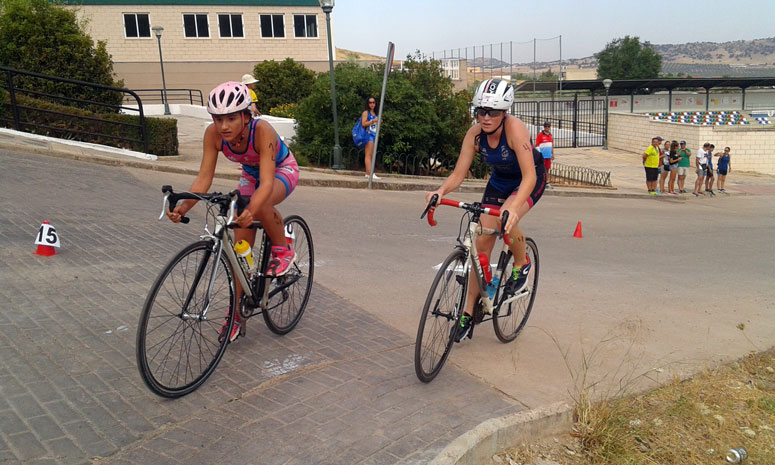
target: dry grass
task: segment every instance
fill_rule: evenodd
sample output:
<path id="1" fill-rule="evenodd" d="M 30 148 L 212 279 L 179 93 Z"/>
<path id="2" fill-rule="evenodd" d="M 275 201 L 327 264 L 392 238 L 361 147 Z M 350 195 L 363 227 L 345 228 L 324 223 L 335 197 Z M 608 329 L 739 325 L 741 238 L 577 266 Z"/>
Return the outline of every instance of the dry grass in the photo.
<path id="1" fill-rule="evenodd" d="M 570 435 L 516 447 L 493 457 L 492 464 L 530 464 L 544 458 L 563 465 L 600 464 L 676 465 L 725 463 L 726 452 L 732 447 L 744 447 L 749 453 L 744 465 L 775 464 L 775 349 L 764 352 L 753 353 L 736 362 L 704 371 L 687 380 L 675 379 L 659 388 L 641 394 L 621 397 L 616 395 L 625 391 L 633 378 L 623 373 L 621 390 L 599 403 L 592 400 L 593 385 L 585 380 L 588 367 L 582 366 L 577 373 L 581 388 L 574 399 L 576 420 Z M 592 353 L 585 360 L 595 358 Z"/>

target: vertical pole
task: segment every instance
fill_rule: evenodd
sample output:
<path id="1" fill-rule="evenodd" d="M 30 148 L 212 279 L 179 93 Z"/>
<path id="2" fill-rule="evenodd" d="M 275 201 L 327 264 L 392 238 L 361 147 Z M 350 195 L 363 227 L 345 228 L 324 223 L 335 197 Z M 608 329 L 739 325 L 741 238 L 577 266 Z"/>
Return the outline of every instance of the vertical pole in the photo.
<path id="1" fill-rule="evenodd" d="M 376 162 L 379 139 L 383 109 L 384 99 L 386 91 L 387 78 L 388 78 L 393 61 L 394 43 L 388 41 L 388 46 L 386 58 L 386 63 L 382 86 L 382 90 L 380 100 L 375 139 L 371 163 L 371 167 L 368 186 L 371 190 L 374 173 L 374 169 Z"/>
<path id="2" fill-rule="evenodd" d="M 631 90 L 630 99 L 630 113 L 633 113 L 634 111 L 634 90 L 635 89 Z"/>
<path id="3" fill-rule="evenodd" d="M 536 38 L 534 38 L 533 42 L 534 46 L 533 61 L 533 92 L 535 98 L 536 86 Z"/>
<path id="4" fill-rule="evenodd" d="M 510 41 L 510 75 L 509 73 L 510 79 L 509 79 L 511 82 L 513 75 L 513 41 Z"/>
<path id="5" fill-rule="evenodd" d="M 609 108 L 609 92 L 607 87 L 606 90 L 606 94 L 605 109 L 604 113 L 605 117 L 605 123 L 603 139 L 604 146 L 603 147 L 604 150 L 608 150 L 608 126 L 609 120 L 608 116 Z"/>
<path id="6" fill-rule="evenodd" d="M 745 111 L 745 93 L 746 89 L 744 86 L 742 89 L 742 105 L 741 110 Z"/>
<path id="7" fill-rule="evenodd" d="M 706 113 L 709 109 L 709 88 L 706 88 Z"/>
<path id="8" fill-rule="evenodd" d="M 15 130 L 20 131 L 20 120 L 18 108 L 15 97 L 15 88 L 14 90 L 12 71 L 8 69 L 7 73 L 8 79 L 8 86 L 9 96 L 12 112 L 13 113 L 14 127 Z"/>
<path id="9" fill-rule="evenodd" d="M 669 101 L 668 102 L 668 112 L 671 112 L 672 110 L 672 88 L 668 89 L 669 92 L 668 97 Z"/>
<path id="10" fill-rule="evenodd" d="M 574 94 L 573 118 L 572 126 L 573 128 L 573 147 L 576 148 L 577 146 L 578 121 L 578 93 Z"/>
<path id="11" fill-rule="evenodd" d="M 339 144 L 338 123 L 337 107 L 333 59 L 330 20 L 330 8 L 325 10 L 329 58 L 330 82 L 332 97 L 332 106 L 335 143 L 333 149 L 333 169 L 341 169 L 343 168 L 341 160 L 341 148 Z"/>
<path id="12" fill-rule="evenodd" d="M 560 35 L 559 38 L 559 91 L 562 91 L 563 68 L 562 67 L 562 35 Z"/>
<path id="13" fill-rule="evenodd" d="M 159 50 L 161 71 L 163 86 L 163 91 L 164 115 L 171 115 L 170 111 L 167 97 L 165 76 L 163 64 L 162 50 L 160 41 L 162 37 L 157 37 L 158 46 Z"/>
<path id="14" fill-rule="evenodd" d="M 493 45 L 491 42 L 490 47 L 490 77 L 492 80 L 493 76 L 494 67 L 493 64 Z"/>

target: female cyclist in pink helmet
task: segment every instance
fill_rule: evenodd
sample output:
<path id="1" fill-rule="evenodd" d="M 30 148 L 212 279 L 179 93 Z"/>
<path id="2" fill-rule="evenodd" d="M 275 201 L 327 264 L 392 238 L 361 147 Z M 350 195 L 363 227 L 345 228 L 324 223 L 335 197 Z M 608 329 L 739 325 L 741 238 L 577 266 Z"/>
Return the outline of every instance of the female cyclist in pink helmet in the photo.
<path id="1" fill-rule="evenodd" d="M 212 183 L 219 152 L 223 152 L 225 157 L 242 165 L 242 172 L 238 186 L 240 194 L 251 197 L 250 203 L 239 216 L 236 221 L 241 228 L 234 230 L 236 241 L 245 240 L 253 246 L 255 239 L 256 229 L 245 229 L 255 221 L 260 221 L 272 243 L 269 275 L 280 276 L 287 272 L 295 257 L 294 251 L 286 244 L 282 216 L 275 207 L 291 194 L 298 182 L 299 172 L 294 156 L 269 123 L 259 119 L 253 119 L 250 112 L 251 97 L 248 88 L 239 82 L 225 82 L 212 90 L 207 101 L 208 112 L 212 115 L 213 123 L 206 128 L 204 138 L 203 157 L 199 172 L 188 191 L 195 192 L 207 192 Z M 196 200 L 186 200 L 166 215 L 174 222 L 178 222 L 195 204 Z M 232 342 L 240 333 L 241 322 L 237 318 L 229 338 Z M 238 279 L 235 283 L 238 300 L 242 291 Z"/>

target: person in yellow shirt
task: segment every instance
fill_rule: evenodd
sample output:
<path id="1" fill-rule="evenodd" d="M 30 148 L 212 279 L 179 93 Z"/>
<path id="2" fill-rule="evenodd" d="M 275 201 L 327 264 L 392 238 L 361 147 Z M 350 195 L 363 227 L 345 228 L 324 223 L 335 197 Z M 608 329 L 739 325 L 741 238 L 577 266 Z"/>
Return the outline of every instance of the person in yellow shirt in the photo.
<path id="1" fill-rule="evenodd" d="M 249 108 L 253 117 L 261 116 L 261 112 L 257 109 L 257 96 L 255 92 L 255 84 L 259 82 L 253 75 L 249 74 L 242 75 L 241 83 L 247 86 L 249 90 L 252 102 Z"/>
<path id="2" fill-rule="evenodd" d="M 659 173 L 658 172 L 660 161 L 660 144 L 664 139 L 658 136 L 653 138 L 652 137 L 651 145 L 647 147 L 643 154 L 643 164 L 645 169 L 647 190 L 650 195 L 657 195 L 656 186 Z"/>

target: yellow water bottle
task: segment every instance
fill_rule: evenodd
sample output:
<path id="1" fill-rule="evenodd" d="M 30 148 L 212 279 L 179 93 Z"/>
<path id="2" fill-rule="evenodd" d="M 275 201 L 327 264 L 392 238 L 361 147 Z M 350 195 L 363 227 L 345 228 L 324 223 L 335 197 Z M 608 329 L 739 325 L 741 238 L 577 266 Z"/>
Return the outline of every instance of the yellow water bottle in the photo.
<path id="1" fill-rule="evenodd" d="M 244 240 L 241 240 L 234 245 L 235 253 L 240 257 L 248 264 L 248 269 L 252 269 L 254 265 L 254 262 L 251 248 L 248 242 Z"/>

